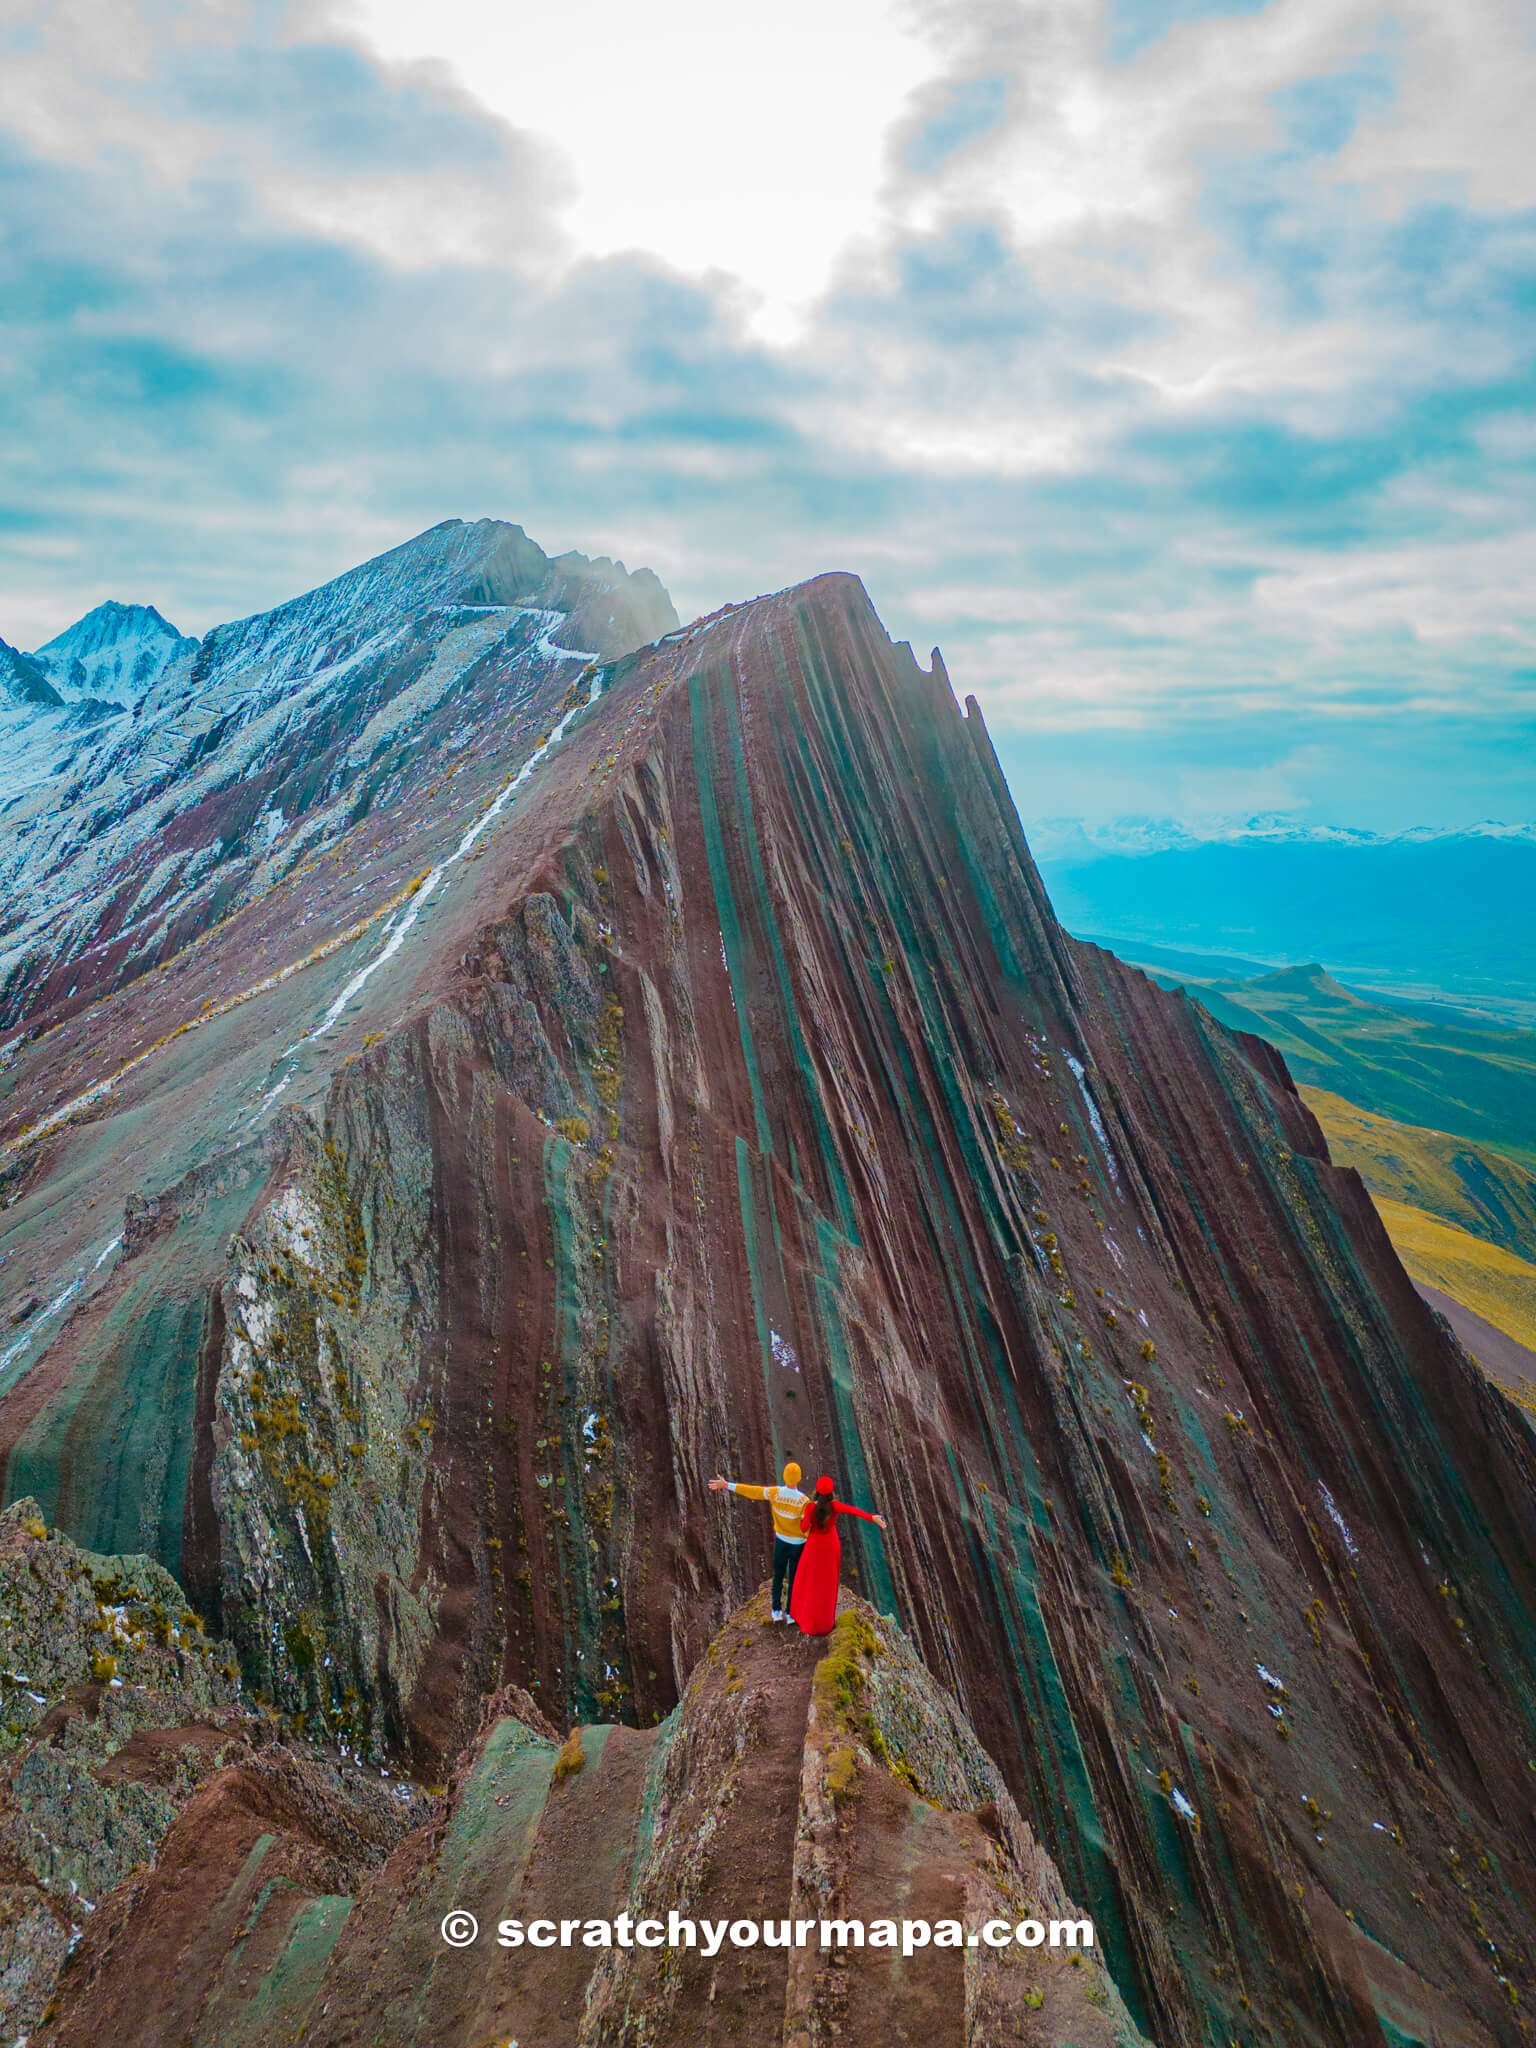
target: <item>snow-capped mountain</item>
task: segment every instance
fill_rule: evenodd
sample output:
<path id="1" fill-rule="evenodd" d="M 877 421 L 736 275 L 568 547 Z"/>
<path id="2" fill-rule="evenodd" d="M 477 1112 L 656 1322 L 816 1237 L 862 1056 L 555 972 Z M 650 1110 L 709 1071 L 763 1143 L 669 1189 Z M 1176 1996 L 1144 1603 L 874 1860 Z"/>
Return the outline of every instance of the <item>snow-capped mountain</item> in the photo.
<path id="1" fill-rule="evenodd" d="M 1252 844 L 1357 847 L 1419 844 L 1460 839 L 1536 840 L 1536 824 L 1510 824 L 1490 820 L 1463 827 L 1415 827 L 1399 834 L 1384 834 L 1358 827 L 1310 822 L 1289 813 L 1263 813 L 1241 818 L 1205 820 L 1192 826 L 1173 819 L 1133 815 L 1100 822 L 1060 816 L 1040 820 L 1028 834 L 1035 854 L 1059 865 L 1111 857 L 1133 858 L 1203 846 Z"/>
<path id="2" fill-rule="evenodd" d="M 1195 835 L 1172 819 L 1133 815 L 1106 821 L 1089 822 L 1077 817 L 1056 816 L 1033 821 L 1027 834 L 1035 854 L 1064 861 L 1089 860 L 1107 854 L 1134 855 L 1161 852 L 1198 843 Z"/>
<path id="3" fill-rule="evenodd" d="M 1467 827 L 1450 830 L 1418 826 L 1398 836 L 1398 843 L 1413 844 L 1452 838 L 1506 841 L 1536 841 L 1536 824 L 1509 823 L 1495 820 L 1484 820 Z"/>
<path id="4" fill-rule="evenodd" d="M 1224 842 L 1243 841 L 1339 845 L 1364 845 L 1381 843 L 1384 836 L 1362 828 L 1307 822 L 1290 814 L 1266 813 L 1253 816 L 1242 822 L 1218 825 L 1202 837 Z"/>
<path id="5" fill-rule="evenodd" d="M 98 605 L 31 655 L 31 660 L 65 701 L 89 699 L 129 708 L 139 701 L 173 662 L 196 653 L 198 640 L 181 634 L 154 606 L 108 601 Z"/>
<path id="6" fill-rule="evenodd" d="M 462 823 L 465 806 L 494 797 L 507 749 L 515 763 L 557 723 L 574 676 L 588 659 L 621 655 L 676 626 L 672 604 L 652 572 L 570 554 L 551 559 L 515 525 L 450 521 L 292 601 L 187 642 L 149 607 L 101 609 L 49 646 L 69 642 L 88 683 L 127 679 L 142 690 L 129 715 L 88 695 L 65 700 L 32 660 L 9 649 L 12 684 L 0 702 L 0 1025 L 53 999 L 73 1010 L 174 952 L 211 920 L 259 898 L 356 829 L 390 835 L 375 870 L 385 895 L 419 877 Z M 344 925 L 358 905 L 338 881 L 336 913 Z"/>

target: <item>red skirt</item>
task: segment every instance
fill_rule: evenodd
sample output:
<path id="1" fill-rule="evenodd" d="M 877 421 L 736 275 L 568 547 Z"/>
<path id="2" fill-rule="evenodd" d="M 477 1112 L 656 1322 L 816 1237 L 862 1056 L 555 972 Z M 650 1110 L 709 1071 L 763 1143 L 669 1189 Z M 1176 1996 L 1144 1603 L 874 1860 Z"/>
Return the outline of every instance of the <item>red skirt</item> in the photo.
<path id="1" fill-rule="evenodd" d="M 841 1545 L 835 1516 L 826 1529 L 809 1531 L 797 1566 L 791 1594 L 790 1609 L 792 1618 L 806 1635 L 829 1634 L 835 1624 L 840 1574 Z"/>

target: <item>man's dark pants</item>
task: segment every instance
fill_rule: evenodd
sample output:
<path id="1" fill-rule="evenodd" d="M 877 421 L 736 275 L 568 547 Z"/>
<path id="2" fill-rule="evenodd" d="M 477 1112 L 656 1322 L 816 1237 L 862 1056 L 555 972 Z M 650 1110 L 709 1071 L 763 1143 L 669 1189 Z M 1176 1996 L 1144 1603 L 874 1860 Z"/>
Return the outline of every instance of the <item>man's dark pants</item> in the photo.
<path id="1" fill-rule="evenodd" d="M 775 1612 L 787 1611 L 796 1570 L 804 1545 L 789 1542 L 776 1535 L 774 1541 L 772 1595 L 772 1607 Z"/>

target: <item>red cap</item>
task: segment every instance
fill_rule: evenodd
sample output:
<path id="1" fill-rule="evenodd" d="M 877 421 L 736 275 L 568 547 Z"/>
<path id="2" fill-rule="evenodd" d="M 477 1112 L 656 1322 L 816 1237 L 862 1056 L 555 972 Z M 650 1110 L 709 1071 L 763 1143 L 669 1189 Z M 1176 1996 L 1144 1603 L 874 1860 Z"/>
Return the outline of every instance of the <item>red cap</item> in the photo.
<path id="1" fill-rule="evenodd" d="M 816 1483 L 816 1492 L 821 1495 L 831 1495 L 834 1490 L 833 1480 L 828 1476 L 823 1475 Z"/>

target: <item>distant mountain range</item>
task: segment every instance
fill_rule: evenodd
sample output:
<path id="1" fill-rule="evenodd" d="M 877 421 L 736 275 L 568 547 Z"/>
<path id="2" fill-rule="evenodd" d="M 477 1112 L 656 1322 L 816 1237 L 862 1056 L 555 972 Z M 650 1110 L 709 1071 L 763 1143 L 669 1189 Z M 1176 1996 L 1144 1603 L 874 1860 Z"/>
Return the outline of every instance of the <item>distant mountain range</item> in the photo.
<path id="1" fill-rule="evenodd" d="M 1149 946 L 1243 957 L 1266 967 L 1326 960 L 1334 973 L 1361 986 L 1413 996 L 1447 996 L 1517 1021 L 1536 1021 L 1536 828 L 1488 823 L 1465 831 L 1412 830 L 1393 838 L 1257 818 L 1225 838 L 1157 846 L 1158 820 L 1122 821 L 1116 844 L 1105 827 L 1074 840 L 1053 826 L 1029 836 L 1063 923 L 1125 952 Z"/>
<path id="2" fill-rule="evenodd" d="M 1536 824 L 1483 820 L 1464 827 L 1417 826 L 1392 835 L 1346 825 L 1311 823 L 1290 814 L 1268 813 L 1218 820 L 1194 828 L 1174 819 L 1131 814 L 1102 822 L 1059 816 L 1036 821 L 1029 836 L 1037 861 L 1072 863 L 1112 858 L 1136 858 L 1210 845 L 1321 846 L 1357 848 L 1404 846 L 1459 840 L 1514 840 L 1536 843 Z"/>

